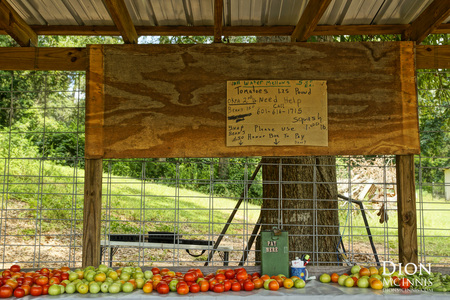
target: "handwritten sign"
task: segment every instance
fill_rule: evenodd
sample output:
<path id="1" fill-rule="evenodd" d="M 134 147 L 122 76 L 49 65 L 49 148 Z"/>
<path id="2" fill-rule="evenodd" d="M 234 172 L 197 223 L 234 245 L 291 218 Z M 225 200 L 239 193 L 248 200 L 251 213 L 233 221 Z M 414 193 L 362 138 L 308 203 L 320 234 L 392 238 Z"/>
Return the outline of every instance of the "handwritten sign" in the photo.
<path id="1" fill-rule="evenodd" d="M 227 81 L 227 146 L 275 146 L 298 145 L 327 146 L 328 142 L 327 88 L 326 81 L 308 80 L 240 80 L 240 81 Z"/>

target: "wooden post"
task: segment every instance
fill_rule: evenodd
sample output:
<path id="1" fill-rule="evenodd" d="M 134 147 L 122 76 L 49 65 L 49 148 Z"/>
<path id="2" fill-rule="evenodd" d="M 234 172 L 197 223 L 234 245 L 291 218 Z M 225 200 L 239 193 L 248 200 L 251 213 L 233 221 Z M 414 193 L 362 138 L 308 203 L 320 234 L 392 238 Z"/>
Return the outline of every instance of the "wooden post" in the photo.
<path id="1" fill-rule="evenodd" d="M 100 262 L 101 215 L 102 178 L 102 159 L 85 159 L 85 175 L 84 198 L 83 234 L 82 257 L 82 263 L 83 267 L 90 266 L 98 266 Z"/>
<path id="2" fill-rule="evenodd" d="M 398 214 L 398 231 L 399 253 L 399 262 L 403 264 L 412 263 L 418 264 L 418 253 L 417 230 L 416 203 L 415 192 L 414 159 L 414 155 L 396 155 L 397 196 Z"/>

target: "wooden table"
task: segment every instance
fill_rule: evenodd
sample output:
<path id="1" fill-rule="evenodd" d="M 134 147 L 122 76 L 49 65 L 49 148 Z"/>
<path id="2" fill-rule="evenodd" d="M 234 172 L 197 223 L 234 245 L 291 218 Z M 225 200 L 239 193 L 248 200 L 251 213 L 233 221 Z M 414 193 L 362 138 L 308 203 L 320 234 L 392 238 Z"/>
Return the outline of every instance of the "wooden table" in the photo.
<path id="1" fill-rule="evenodd" d="M 113 256 L 117 252 L 118 248 L 125 248 L 138 247 L 156 249 L 183 249 L 188 251 L 191 250 L 202 250 L 202 254 L 206 251 L 213 250 L 215 246 L 209 245 L 181 244 L 166 243 L 144 242 L 116 241 L 102 240 L 101 243 L 101 254 L 100 261 L 103 255 L 107 248 L 109 248 L 109 266 L 112 267 Z M 233 246 L 219 246 L 215 251 L 223 252 L 224 254 L 223 258 L 224 266 L 228 266 L 229 260 L 229 252 L 233 250 Z M 195 256 L 193 255 L 188 252 L 190 255 Z"/>

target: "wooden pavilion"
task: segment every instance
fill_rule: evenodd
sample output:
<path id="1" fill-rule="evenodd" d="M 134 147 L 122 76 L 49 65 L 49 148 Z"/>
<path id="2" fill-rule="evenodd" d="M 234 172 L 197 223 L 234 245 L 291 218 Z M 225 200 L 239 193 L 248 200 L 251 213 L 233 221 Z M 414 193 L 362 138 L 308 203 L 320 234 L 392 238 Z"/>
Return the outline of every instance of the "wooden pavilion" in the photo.
<path id="1" fill-rule="evenodd" d="M 83 265 L 98 265 L 100 256 L 100 238 L 102 167 L 102 158 L 147 157 L 163 156 L 171 148 L 170 156 L 198 156 L 202 153 L 209 156 L 258 155 L 281 155 L 396 154 L 397 172 L 400 263 L 418 263 L 417 233 L 414 180 L 414 154 L 419 153 L 415 77 L 415 69 L 450 69 L 450 45 L 420 45 L 429 34 L 450 34 L 450 0 L 395 0 L 391 1 L 311 0 L 109 0 L 0 0 L 0 34 L 11 36 L 21 47 L 0 48 L 0 70 L 68 70 L 87 71 L 85 203 L 84 208 Z M 335 131 L 345 129 L 337 123 L 330 125 L 330 141 L 328 147 L 298 147 L 294 148 L 272 147 L 251 147 L 238 151 L 226 147 L 223 138 L 212 138 L 224 132 L 225 122 L 201 121 L 207 134 L 200 138 L 205 146 L 197 149 L 181 149 L 183 142 L 193 137 L 185 134 L 185 140 L 171 143 L 164 136 L 162 145 L 146 144 L 136 146 L 152 150 L 139 152 L 136 148 L 115 147 L 115 142 L 110 140 L 110 119 L 105 119 L 109 89 L 104 85 L 114 86 L 108 77 L 113 65 L 120 67 L 120 59 L 131 54 L 136 67 L 141 56 L 148 59 L 147 66 L 168 57 L 175 59 L 182 56 L 183 61 L 174 63 L 172 67 L 181 66 L 177 74 L 181 77 L 199 74 L 201 78 L 197 89 L 210 85 L 210 80 L 256 79 L 249 77 L 262 74 L 259 79 L 281 79 L 317 76 L 330 81 L 330 102 L 338 93 L 352 100 L 361 100 L 359 96 L 348 92 L 349 87 L 357 91 L 364 91 L 370 76 L 358 81 L 355 68 L 366 68 L 376 78 L 394 74 L 395 84 L 386 88 L 401 118 L 395 125 L 397 134 L 388 137 L 379 135 L 376 128 L 367 128 L 371 142 L 351 151 L 348 137 L 358 139 L 362 137 L 351 136 L 352 127 L 344 144 Z M 214 44 L 200 46 L 168 45 L 159 47 L 132 45 L 117 46 L 96 45 L 85 48 L 38 48 L 39 35 L 76 35 L 121 36 L 125 44 L 138 44 L 139 36 L 214 36 Z M 384 43 L 342 43 L 338 45 L 327 43 L 304 43 L 312 36 L 327 35 L 401 35 L 402 42 Z M 223 38 L 229 36 L 290 36 L 292 44 L 248 45 L 222 44 Z M 355 66 L 346 68 L 350 75 L 345 81 L 356 80 L 341 90 L 331 88 L 332 84 L 344 79 L 332 65 L 349 66 L 350 59 Z M 233 70 L 227 66 L 229 57 L 240 57 L 237 62 L 244 65 L 253 64 L 256 71 L 239 76 L 242 69 Z M 206 78 L 209 65 L 216 62 L 221 76 Z M 225 105 L 224 88 L 214 93 L 220 100 L 209 105 Z M 187 67 L 201 55 L 207 58 L 195 70 Z M 290 58 L 308 54 L 290 68 Z M 176 129 L 182 137 L 185 127 L 192 125 L 192 120 Z M 371 124 L 361 119 L 355 121 L 356 126 L 367 126 Z M 379 115 L 386 126 L 390 126 L 388 115 Z M 377 88 L 385 87 L 386 80 L 372 83 Z M 277 64 L 286 70 L 286 76 L 273 68 Z M 334 117 L 339 118 L 339 108 L 335 108 Z M 169 111 L 164 113 L 168 120 L 172 116 Z M 157 72 L 152 78 L 166 75 Z M 187 110 L 194 118 L 196 112 Z M 125 76 L 122 80 L 136 80 Z M 160 68 L 171 67 L 161 63 Z M 312 72 L 316 68 L 322 75 Z M 336 101 L 336 107 L 343 103 Z"/>

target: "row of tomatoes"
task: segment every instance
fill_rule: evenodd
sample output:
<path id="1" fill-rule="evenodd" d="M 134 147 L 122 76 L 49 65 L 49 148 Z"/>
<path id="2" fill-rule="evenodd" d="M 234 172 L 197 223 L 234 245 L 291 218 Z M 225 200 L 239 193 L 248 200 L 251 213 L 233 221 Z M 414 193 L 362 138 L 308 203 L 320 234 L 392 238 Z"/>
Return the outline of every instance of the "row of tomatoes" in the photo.
<path id="1" fill-rule="evenodd" d="M 50 271 L 47 267 L 34 272 L 22 272 L 19 265 L 14 265 L 9 269 L 1 272 L 0 281 L 0 298 L 8 298 L 13 295 L 18 298 L 28 295 L 38 296 L 43 295 L 47 295 L 49 287 L 53 284 L 61 284 L 62 281 L 69 278 L 69 272 L 70 268 L 66 267 Z"/>
<path id="2" fill-rule="evenodd" d="M 230 269 L 225 270 L 221 269 L 217 270 L 215 274 L 211 273 L 205 276 L 200 269 L 190 269 L 187 273 L 183 274 L 180 272 L 173 272 L 166 268 L 162 269 L 154 268 L 152 270 L 154 277 L 146 282 L 143 288 L 144 293 L 149 293 L 155 290 L 161 294 L 166 294 L 172 291 L 176 292 L 181 295 L 189 293 L 194 293 L 212 291 L 218 293 L 226 292 L 230 290 L 235 291 L 250 291 L 264 287 L 264 281 L 271 278 L 267 275 L 262 276 L 256 272 L 250 275 L 244 268 L 239 268 L 234 270 Z M 266 289 L 274 290 L 278 290 L 281 284 L 276 280 L 271 280 Z"/>

